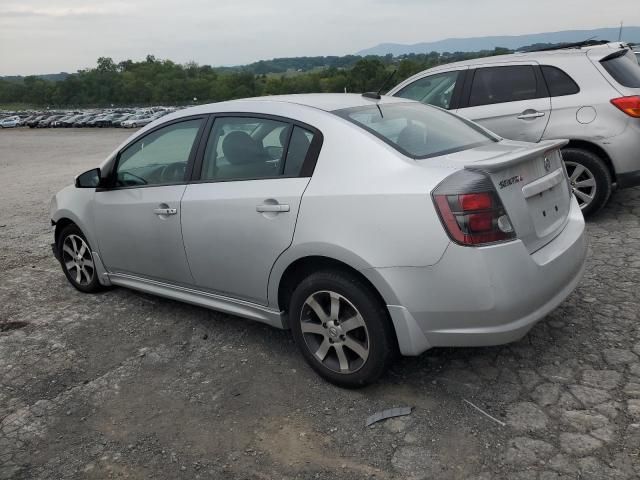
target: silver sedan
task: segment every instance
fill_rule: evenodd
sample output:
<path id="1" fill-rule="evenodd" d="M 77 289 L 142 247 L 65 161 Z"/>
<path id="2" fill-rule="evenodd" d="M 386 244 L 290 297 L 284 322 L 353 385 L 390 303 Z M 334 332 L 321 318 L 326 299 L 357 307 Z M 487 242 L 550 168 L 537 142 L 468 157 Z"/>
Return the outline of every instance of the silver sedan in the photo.
<path id="1" fill-rule="evenodd" d="M 565 141 L 549 141 L 536 144 L 504 140 L 473 123 L 437 108 L 404 99 L 350 94 L 308 94 L 234 101 L 200 106 L 167 115 L 132 135 L 97 168 L 78 176 L 75 183 L 54 196 L 50 210 L 56 238 L 52 248 L 69 282 L 81 292 L 92 292 L 114 285 L 131 288 L 237 315 L 291 331 L 306 361 L 323 377 L 345 387 L 363 386 L 381 375 L 397 353 L 415 356 L 432 347 L 497 345 L 518 340 L 571 293 L 582 276 L 586 248 L 583 216 L 569 187 L 560 152 Z"/>

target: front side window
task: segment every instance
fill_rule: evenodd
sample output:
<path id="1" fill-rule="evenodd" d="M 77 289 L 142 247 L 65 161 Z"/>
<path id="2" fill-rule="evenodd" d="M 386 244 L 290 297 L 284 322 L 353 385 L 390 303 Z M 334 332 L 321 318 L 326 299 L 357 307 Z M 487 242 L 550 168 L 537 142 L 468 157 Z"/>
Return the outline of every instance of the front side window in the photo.
<path id="1" fill-rule="evenodd" d="M 285 122 L 269 119 L 246 117 L 227 117 L 216 119 L 210 134 L 204 157 L 201 179 L 210 181 L 223 180 L 245 180 L 299 175 L 313 137 L 313 133 Z"/>
<path id="2" fill-rule="evenodd" d="M 474 74 L 469 103 L 469 107 L 526 100 L 538 98 L 537 80 L 533 66 L 527 65 L 511 66 L 478 68 Z"/>
<path id="3" fill-rule="evenodd" d="M 419 79 L 405 87 L 393 96 L 400 97 L 418 101 L 422 103 L 434 105 L 446 109 L 451 108 L 451 102 L 454 90 L 458 81 L 460 75 L 460 71 L 453 71 L 436 74 Z"/>
<path id="4" fill-rule="evenodd" d="M 186 168 L 193 145 L 202 121 L 198 119 L 176 123 L 159 129 L 141 138 L 121 152 L 116 171 L 116 186 L 136 186 L 157 185 L 177 183 L 184 181 Z"/>
<path id="5" fill-rule="evenodd" d="M 470 122 L 447 112 L 417 103 L 407 102 L 405 103 L 381 104 L 337 110 L 332 112 L 354 123 L 380 138 L 402 153 L 412 158 L 423 159 L 460 151 L 491 143 L 498 140 Z"/>

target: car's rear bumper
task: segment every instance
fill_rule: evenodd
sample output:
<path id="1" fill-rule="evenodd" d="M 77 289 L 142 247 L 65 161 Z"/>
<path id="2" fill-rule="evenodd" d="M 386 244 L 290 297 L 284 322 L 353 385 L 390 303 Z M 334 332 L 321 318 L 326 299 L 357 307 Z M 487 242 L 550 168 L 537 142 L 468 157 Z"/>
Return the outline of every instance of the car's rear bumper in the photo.
<path id="1" fill-rule="evenodd" d="M 621 134 L 616 136 L 598 140 L 595 141 L 606 153 L 611 161 L 614 169 L 616 185 L 620 188 L 625 188 L 640 185 L 640 120 L 631 118 L 626 128 Z"/>
<path id="2" fill-rule="evenodd" d="M 397 334 L 401 352 L 406 355 L 416 355 L 431 347 L 442 346 L 484 346 L 508 343 L 520 339 L 541 319 L 560 304 L 574 289 L 582 277 L 587 247 L 584 220 L 577 204 L 573 198 L 568 223 L 560 234 L 546 246 L 530 255 L 520 240 L 488 247 L 472 248 L 451 244 L 439 262 L 431 267 L 408 267 L 377 269 L 401 303 L 388 306 Z"/>

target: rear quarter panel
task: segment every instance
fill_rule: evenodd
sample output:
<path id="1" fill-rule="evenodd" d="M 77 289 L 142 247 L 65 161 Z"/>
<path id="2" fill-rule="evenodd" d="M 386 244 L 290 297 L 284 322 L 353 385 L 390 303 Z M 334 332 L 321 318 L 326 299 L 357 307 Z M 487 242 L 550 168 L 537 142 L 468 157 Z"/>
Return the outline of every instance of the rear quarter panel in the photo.
<path id="1" fill-rule="evenodd" d="M 627 128 L 628 120 L 619 110 L 610 103 L 611 99 L 619 96 L 617 91 L 610 85 L 585 55 L 560 56 L 548 55 L 539 61 L 541 65 L 550 65 L 561 69 L 574 79 L 581 89 L 579 93 L 571 95 L 551 97 L 552 109 L 549 122 L 542 139 L 558 139 L 563 138 L 581 140 L 599 143 L 609 138 L 619 135 Z"/>
<path id="2" fill-rule="evenodd" d="M 385 143 L 351 123 L 337 118 L 320 126 L 324 136 L 324 144 L 312 178 L 303 196 L 292 245 L 277 261 L 272 271 L 270 283 L 270 299 L 277 298 L 277 286 L 284 270 L 295 260 L 308 256 L 319 255 L 339 260 L 358 270 L 399 266 L 425 266 L 438 263 L 450 241 L 441 225 L 430 195 L 433 188 L 444 178 L 458 168 L 452 167 L 421 168 L 415 162 L 430 162 L 426 160 L 416 161 L 402 156 Z"/>

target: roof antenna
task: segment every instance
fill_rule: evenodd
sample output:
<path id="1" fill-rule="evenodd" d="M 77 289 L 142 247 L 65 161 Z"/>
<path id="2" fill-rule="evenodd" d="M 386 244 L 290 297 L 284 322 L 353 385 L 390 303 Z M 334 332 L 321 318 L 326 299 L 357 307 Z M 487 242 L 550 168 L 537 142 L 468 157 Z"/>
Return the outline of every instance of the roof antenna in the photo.
<path id="1" fill-rule="evenodd" d="M 623 21 L 620 22 L 620 27 L 619 32 L 618 41 L 621 41 L 622 35 L 623 25 Z"/>
<path id="2" fill-rule="evenodd" d="M 363 97 L 378 100 L 382 99 L 381 98 L 381 93 L 382 91 L 391 80 L 393 78 L 397 71 L 397 69 L 394 69 L 391 73 L 391 74 L 387 76 L 379 90 L 376 92 L 366 92 L 362 94 Z"/>

